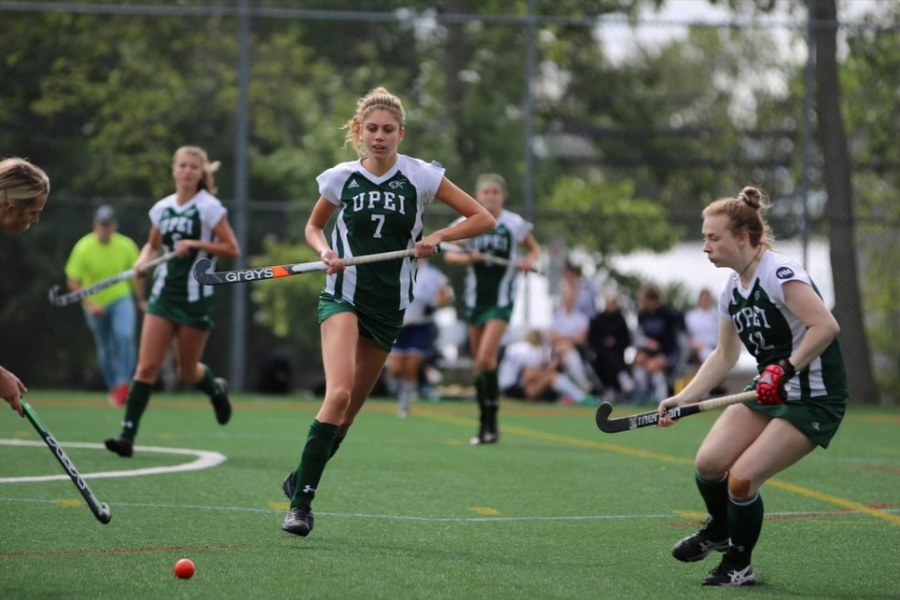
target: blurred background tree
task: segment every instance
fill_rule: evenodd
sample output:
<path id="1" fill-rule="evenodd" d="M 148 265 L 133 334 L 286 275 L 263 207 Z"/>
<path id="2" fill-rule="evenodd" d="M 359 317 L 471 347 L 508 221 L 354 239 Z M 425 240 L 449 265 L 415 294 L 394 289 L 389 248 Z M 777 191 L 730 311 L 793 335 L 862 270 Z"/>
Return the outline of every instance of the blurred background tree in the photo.
<path id="1" fill-rule="evenodd" d="M 653 22 L 655 11 L 673 4 L 655 0 L 371 0 L 362 12 L 356 0 L 263 1 L 252 3 L 250 101 L 248 254 L 256 264 L 304 261 L 303 224 L 318 194 L 314 176 L 334 163 L 355 158 L 341 128 L 366 90 L 382 84 L 401 96 L 410 114 L 404 153 L 442 162 L 453 180 L 469 188 L 480 171 L 502 172 L 510 183 L 510 207 L 534 220 L 538 239 L 585 252 L 601 270 L 610 256 L 639 248 L 663 250 L 680 240 L 698 240 L 700 210 L 707 202 L 755 183 L 774 198 L 773 223 L 779 238 L 830 236 L 822 138 L 821 126 L 804 172 L 806 3 L 734 1 L 710 3 L 722 20 Z M 42 224 L 22 238 L 0 240 L 0 315 L 4 338 L 0 358 L 34 386 L 78 386 L 92 366 L 89 335 L 73 309 L 59 310 L 46 303 L 46 289 L 62 280 L 62 266 L 73 243 L 90 228 L 90 212 L 100 203 L 113 203 L 120 210 L 122 231 L 142 241 L 148 232 L 147 208 L 172 189 L 170 165 L 173 150 L 186 142 L 200 145 L 224 164 L 218 175 L 219 194 L 236 219 L 234 186 L 239 47 L 237 2 L 154 5 L 131 2 L 82 2 L 77 14 L 54 2 L 0 7 L 5 29 L 0 41 L 0 154 L 26 156 L 48 169 L 54 189 Z M 862 301 L 865 324 L 885 399 L 893 393 L 900 360 L 897 253 L 883 251 L 897 240 L 898 120 L 896 90 L 900 88 L 897 24 L 900 5 L 868 2 L 871 14 L 840 25 L 836 56 L 853 177 L 852 215 L 859 227 L 853 243 L 831 248 L 858 260 L 862 275 L 856 289 L 841 290 Z M 306 324 L 309 297 L 322 280 L 302 277 L 281 288 L 253 287 L 246 350 L 249 362 L 288 345 L 298 372 L 318 369 L 317 338 Z M 217 369 L 227 368 L 232 298 L 224 292 L 209 354 Z M 444 226 L 453 216 L 438 205 L 429 210 L 427 228 Z M 607 40 L 616 27 L 629 39 L 630 50 Z M 875 402 L 880 394 L 867 392 L 854 400 Z M 652 44 L 637 33 L 655 32 Z M 835 288 L 846 273 L 835 271 Z M 47 323 L 36 335 L 34 322 Z"/>

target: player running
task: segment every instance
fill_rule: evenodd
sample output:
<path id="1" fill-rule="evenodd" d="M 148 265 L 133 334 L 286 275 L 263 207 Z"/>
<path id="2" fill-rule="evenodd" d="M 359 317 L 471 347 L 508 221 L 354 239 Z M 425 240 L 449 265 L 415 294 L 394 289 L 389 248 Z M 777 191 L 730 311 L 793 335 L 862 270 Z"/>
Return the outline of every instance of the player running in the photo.
<path id="1" fill-rule="evenodd" d="M 224 425 L 230 420 L 231 410 L 225 379 L 216 377 L 201 360 L 213 324 L 214 296 L 213 287 L 198 284 L 190 268 L 199 257 L 238 258 L 240 249 L 227 217 L 227 210 L 213 194 L 216 189 L 213 175 L 220 163 L 210 163 L 204 150 L 195 146 L 183 146 L 174 153 L 172 171 L 176 192 L 153 204 L 149 212 L 151 226 L 148 240 L 141 251 L 138 264 L 145 263 L 163 252 L 178 251 L 178 257 L 157 267 L 150 288 L 149 305 L 143 321 L 136 371 L 128 393 L 120 437 L 105 439 L 105 445 L 108 450 L 123 457 L 131 457 L 141 417 L 148 405 L 153 387 L 159 376 L 166 356 L 175 340 L 177 369 L 180 380 L 197 387 L 209 397 L 218 423 Z"/>
<path id="2" fill-rule="evenodd" d="M 461 243 L 466 252 L 445 254 L 447 264 L 467 265 L 465 295 L 466 319 L 469 325 L 469 340 L 474 359 L 476 398 L 479 409 L 479 432 L 471 441 L 472 445 L 493 444 L 499 442 L 498 414 L 499 404 L 498 357 L 502 341 L 513 311 L 518 271 L 535 269 L 540 259 L 541 248 L 532 233 L 533 225 L 518 214 L 504 208 L 507 197 L 506 180 L 498 174 L 488 173 L 479 176 L 476 181 L 476 198 L 496 219 L 497 225 L 495 230 Z M 504 264 L 485 260 L 486 255 L 501 259 Z M 520 248 L 523 244 L 528 253 L 523 257 Z"/>
<path id="3" fill-rule="evenodd" d="M 328 460 L 334 455 L 373 388 L 402 326 L 405 310 L 411 300 L 416 277 L 415 261 L 408 259 L 345 268 L 342 258 L 415 248 L 416 258 L 432 257 L 442 242 L 467 238 L 492 229 L 496 223 L 487 211 L 446 177 L 442 166 L 397 153 L 405 134 L 405 111 L 399 99 L 383 88 L 377 88 L 358 101 L 356 113 L 347 124 L 347 140 L 362 157 L 357 161 L 341 163 L 318 176 L 320 194 L 305 228 L 306 240 L 328 266 L 326 283 L 318 307 L 326 385 L 324 400 L 309 430 L 297 468 L 283 481 L 283 489 L 292 502 L 282 527 L 288 533 L 305 537 L 313 530 L 314 522 L 311 504 Z M 434 199 L 443 202 L 465 218 L 455 225 L 424 235 L 423 227 L 424 208 Z M 330 244 L 323 230 L 332 216 L 336 216 Z"/>

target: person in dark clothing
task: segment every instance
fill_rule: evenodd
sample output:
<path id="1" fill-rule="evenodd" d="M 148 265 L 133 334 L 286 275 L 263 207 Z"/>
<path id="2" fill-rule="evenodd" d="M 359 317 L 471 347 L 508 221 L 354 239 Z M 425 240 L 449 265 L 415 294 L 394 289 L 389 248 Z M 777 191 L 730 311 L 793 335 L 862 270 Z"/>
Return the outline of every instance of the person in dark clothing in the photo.
<path id="1" fill-rule="evenodd" d="M 600 379 L 605 389 L 621 396 L 630 394 L 636 389 L 625 358 L 625 352 L 632 342 L 631 332 L 620 307 L 618 291 L 610 291 L 605 294 L 605 307 L 590 320 L 587 342 L 591 355 L 591 366 Z"/>
<path id="2" fill-rule="evenodd" d="M 634 364 L 634 375 L 639 394 L 649 401 L 655 404 L 665 400 L 669 395 L 670 379 L 676 372 L 681 360 L 681 350 L 680 337 L 684 329 L 683 315 L 666 303 L 663 293 L 656 285 L 648 284 L 638 292 L 638 349 Z"/>

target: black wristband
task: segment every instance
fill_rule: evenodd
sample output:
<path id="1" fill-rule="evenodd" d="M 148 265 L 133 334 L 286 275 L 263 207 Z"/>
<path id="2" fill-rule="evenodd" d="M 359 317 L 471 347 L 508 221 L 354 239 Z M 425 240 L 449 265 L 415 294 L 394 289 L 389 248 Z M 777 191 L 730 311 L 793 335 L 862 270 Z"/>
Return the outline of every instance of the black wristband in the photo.
<path id="1" fill-rule="evenodd" d="M 788 359 L 784 359 L 777 362 L 778 366 L 780 366 L 784 372 L 786 380 L 792 379 L 796 373 L 796 370 L 793 364 Z"/>

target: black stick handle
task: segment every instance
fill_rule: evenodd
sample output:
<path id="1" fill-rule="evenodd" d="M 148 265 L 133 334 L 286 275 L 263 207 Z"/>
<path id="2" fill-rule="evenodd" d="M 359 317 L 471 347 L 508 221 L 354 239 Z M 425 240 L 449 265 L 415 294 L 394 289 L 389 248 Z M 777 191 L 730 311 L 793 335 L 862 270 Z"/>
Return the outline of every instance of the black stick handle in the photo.
<path id="1" fill-rule="evenodd" d="M 91 491 L 87 484 L 60 444 L 55 439 L 52 435 L 43 425 L 30 405 L 23 400 L 21 404 L 26 417 L 41 437 L 74 484 L 86 502 L 91 511 L 97 520 L 104 524 L 108 524 L 111 519 L 111 513 L 107 504 L 101 503 Z"/>
<path id="2" fill-rule="evenodd" d="M 595 418 L 598 428 L 605 433 L 615 433 L 637 429 L 650 426 L 655 426 L 659 420 L 658 410 L 614 419 L 609 418 L 612 411 L 612 405 L 605 402 L 598 407 Z M 668 416 L 674 420 L 679 419 L 702 412 L 724 408 L 731 405 L 756 399 L 756 392 L 752 390 L 731 395 L 724 396 L 668 410 Z"/>

